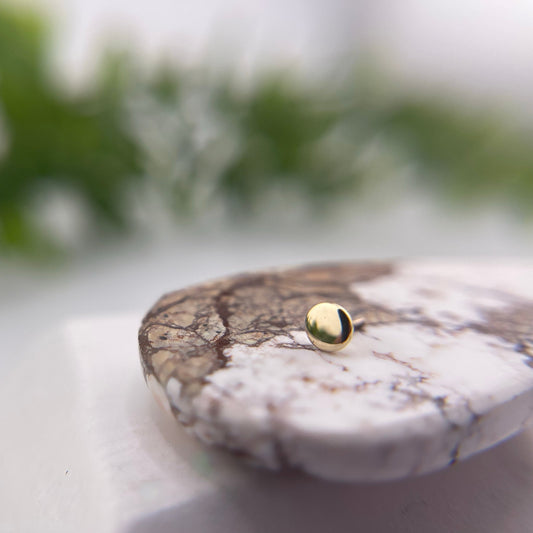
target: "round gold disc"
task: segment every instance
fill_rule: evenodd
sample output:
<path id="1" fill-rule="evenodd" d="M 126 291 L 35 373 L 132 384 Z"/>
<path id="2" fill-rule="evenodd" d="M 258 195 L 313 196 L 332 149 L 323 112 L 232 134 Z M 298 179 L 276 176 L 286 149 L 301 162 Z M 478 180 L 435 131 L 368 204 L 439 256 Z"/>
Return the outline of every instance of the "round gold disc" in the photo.
<path id="1" fill-rule="evenodd" d="M 308 312 L 306 316 L 306 331 L 309 339 L 315 346 L 321 350 L 329 352 L 337 351 L 345 347 L 351 341 L 353 334 L 353 324 L 352 319 L 348 311 L 338 304 L 333 303 L 323 302 L 312 307 Z"/>

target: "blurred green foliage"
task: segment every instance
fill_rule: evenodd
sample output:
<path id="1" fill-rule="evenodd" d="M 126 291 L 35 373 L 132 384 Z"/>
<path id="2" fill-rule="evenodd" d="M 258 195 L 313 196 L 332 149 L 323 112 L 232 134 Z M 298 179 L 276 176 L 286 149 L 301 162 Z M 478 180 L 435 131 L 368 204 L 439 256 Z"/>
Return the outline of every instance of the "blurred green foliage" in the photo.
<path id="1" fill-rule="evenodd" d="M 283 72 L 263 76 L 248 89 L 238 88 L 229 75 L 226 79 L 169 65 L 159 65 L 148 73 L 142 72 L 131 55 L 114 53 L 105 57 L 91 85 L 73 95 L 55 80 L 48 63 L 48 27 L 42 17 L 32 12 L 0 6 L 0 250 L 31 254 L 55 249 L 61 242 L 35 213 L 43 191 L 50 187 L 74 193 L 81 203 L 97 236 L 110 228 L 125 229 L 135 224 L 130 199 L 153 190 L 170 211 L 188 216 L 201 214 L 220 204 L 227 210 L 252 213 L 263 204 L 270 191 L 294 191 L 312 208 L 331 205 L 363 186 L 371 186 L 376 180 L 393 179 L 396 170 L 408 166 L 415 183 L 436 187 L 466 201 L 492 196 L 531 211 L 533 192 L 533 143 L 531 134 L 482 110 L 469 112 L 432 99 L 409 98 L 385 87 L 383 79 L 360 72 L 326 84 L 299 84 Z"/>
<path id="2" fill-rule="evenodd" d="M 53 246 L 53 236 L 47 235 L 29 213 L 42 190 L 42 183 L 50 182 L 76 190 L 84 199 L 97 219 L 106 221 L 114 225 L 124 224 L 126 220 L 118 199 L 124 186 L 141 173 L 142 169 L 137 146 L 121 123 L 123 90 L 115 81 L 111 69 L 103 74 L 98 86 L 86 94 L 71 96 L 54 86 L 47 68 L 46 28 L 43 20 L 36 13 L 3 8 L 0 12 L 0 105 L 2 123 L 5 134 L 5 152 L 0 158 L 0 246 L 33 252 Z"/>

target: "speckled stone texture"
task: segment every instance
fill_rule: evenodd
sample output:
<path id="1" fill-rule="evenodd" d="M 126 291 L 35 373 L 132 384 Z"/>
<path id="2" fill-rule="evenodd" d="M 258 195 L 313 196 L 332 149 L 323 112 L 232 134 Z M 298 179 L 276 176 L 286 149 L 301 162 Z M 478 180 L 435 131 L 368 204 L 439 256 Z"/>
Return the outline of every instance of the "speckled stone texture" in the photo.
<path id="1" fill-rule="evenodd" d="M 245 274 L 173 292 L 162 297 L 145 316 L 138 335 L 145 378 L 157 401 L 195 435 L 207 443 L 227 448 L 250 462 L 272 469 L 292 467 L 332 480 L 375 481 L 415 475 L 451 465 L 518 432 L 533 419 L 533 264 L 505 264 L 413 262 L 321 265 Z M 344 306 L 353 316 L 364 315 L 367 323 L 346 349 L 334 354 L 321 353 L 309 343 L 304 328 L 305 314 L 312 304 L 328 300 Z"/>

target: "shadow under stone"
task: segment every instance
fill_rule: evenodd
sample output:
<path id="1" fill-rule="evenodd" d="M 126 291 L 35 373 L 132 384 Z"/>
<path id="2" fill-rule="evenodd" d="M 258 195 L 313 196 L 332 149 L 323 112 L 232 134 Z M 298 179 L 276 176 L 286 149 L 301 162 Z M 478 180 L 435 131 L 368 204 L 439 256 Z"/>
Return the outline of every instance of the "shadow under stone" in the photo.
<path id="1" fill-rule="evenodd" d="M 415 478 L 392 482 L 371 484 L 332 483 L 295 472 L 275 473 L 252 469 L 241 479 L 232 483 L 214 480 L 215 491 L 203 495 L 192 501 L 151 514 L 132 524 L 127 529 L 128 533 L 227 533 L 251 532 L 256 533 L 383 532 L 446 532 L 491 533 L 527 531 L 533 522 L 533 507 L 530 502 L 533 486 L 533 430 L 529 430 L 497 446 L 442 471 Z"/>

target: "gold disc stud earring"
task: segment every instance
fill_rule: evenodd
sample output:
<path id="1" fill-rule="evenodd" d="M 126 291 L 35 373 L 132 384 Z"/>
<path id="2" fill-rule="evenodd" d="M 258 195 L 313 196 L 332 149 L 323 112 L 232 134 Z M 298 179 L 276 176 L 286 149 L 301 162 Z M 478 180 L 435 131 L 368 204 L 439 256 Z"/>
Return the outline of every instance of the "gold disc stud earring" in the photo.
<path id="1" fill-rule="evenodd" d="M 354 322 L 351 316 L 346 309 L 336 303 L 322 302 L 312 307 L 307 313 L 305 323 L 307 335 L 310 341 L 319 349 L 328 352 L 334 352 L 342 349 L 352 340 L 354 329 L 360 329 L 364 324 L 364 317 L 358 317 Z"/>

